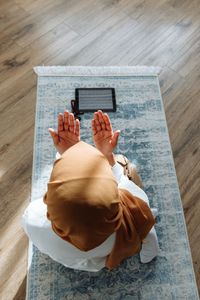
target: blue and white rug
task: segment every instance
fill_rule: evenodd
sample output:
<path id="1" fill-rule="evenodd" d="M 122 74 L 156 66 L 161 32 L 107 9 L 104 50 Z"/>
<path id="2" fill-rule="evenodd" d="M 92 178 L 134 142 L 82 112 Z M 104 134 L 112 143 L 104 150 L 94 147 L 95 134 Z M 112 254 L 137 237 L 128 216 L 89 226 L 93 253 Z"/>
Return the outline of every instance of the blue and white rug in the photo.
<path id="1" fill-rule="evenodd" d="M 126 260 L 119 267 L 111 272 L 105 268 L 97 273 L 73 270 L 65 267 L 43 254 L 33 245 L 29 243 L 29 267 L 27 279 L 27 300 L 62 300 L 66 299 L 85 300 L 137 300 L 141 299 L 148 300 L 179 300 L 187 299 L 194 300 L 199 299 L 195 279 L 182 206 L 177 181 L 168 133 L 160 90 L 158 77 L 159 69 L 152 67 L 35 67 L 35 71 L 38 75 L 36 116 L 32 182 L 32 201 L 40 197 L 45 193 L 56 152 L 53 145 L 47 127 L 57 128 L 57 117 L 58 113 L 70 108 L 70 100 L 74 98 L 74 89 L 80 87 L 114 87 L 116 92 L 117 108 L 117 113 L 109 113 L 114 130 L 121 129 L 119 144 L 115 152 L 125 154 L 130 160 L 138 165 L 145 189 L 150 201 L 150 206 L 158 209 L 157 222 L 155 226 L 158 235 L 160 250 L 159 256 L 147 264 L 140 264 L 139 254 Z M 81 139 L 92 144 L 90 122 L 93 113 L 87 113 L 81 116 Z"/>

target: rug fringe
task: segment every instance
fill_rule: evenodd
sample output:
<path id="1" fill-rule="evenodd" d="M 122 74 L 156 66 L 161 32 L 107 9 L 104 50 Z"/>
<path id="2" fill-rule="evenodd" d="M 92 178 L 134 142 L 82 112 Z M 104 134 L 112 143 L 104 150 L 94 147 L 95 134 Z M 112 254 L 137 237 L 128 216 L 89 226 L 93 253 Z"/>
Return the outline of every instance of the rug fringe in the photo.
<path id="1" fill-rule="evenodd" d="M 37 66 L 33 68 L 34 72 L 39 76 L 90 76 L 88 75 L 97 76 L 129 76 L 133 75 L 150 76 L 157 76 L 159 75 L 161 71 L 161 67 L 155 66 L 103 66 L 105 67 L 97 66 Z"/>

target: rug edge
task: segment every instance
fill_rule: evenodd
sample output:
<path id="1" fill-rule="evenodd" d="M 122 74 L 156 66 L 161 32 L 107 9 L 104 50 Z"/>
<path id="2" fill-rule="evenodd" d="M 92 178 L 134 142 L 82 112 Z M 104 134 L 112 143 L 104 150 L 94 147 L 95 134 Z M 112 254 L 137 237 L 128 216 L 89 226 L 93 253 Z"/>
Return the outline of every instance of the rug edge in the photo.
<path id="1" fill-rule="evenodd" d="M 191 268 L 192 270 L 193 280 L 196 290 L 196 296 L 198 300 L 199 298 L 198 299 L 199 296 L 197 282 L 194 266 L 192 254 L 192 250 L 190 246 L 189 238 L 189 234 L 187 228 L 186 221 L 184 213 L 183 205 L 180 190 L 175 164 L 170 137 L 169 132 L 164 104 L 162 96 L 161 89 L 160 85 L 159 78 L 157 78 L 157 84 L 162 107 L 162 111 L 165 122 L 166 131 L 168 131 L 166 133 L 169 145 L 170 145 L 171 161 L 173 166 L 176 182 L 177 187 L 179 196 L 179 200 L 181 204 L 181 208 L 182 218 L 185 234 L 188 250 Z"/>
<path id="2" fill-rule="evenodd" d="M 147 66 L 140 65 L 136 66 L 37 66 L 33 68 L 34 72 L 39 76 L 90 76 L 88 75 L 97 76 L 132 76 L 137 75 L 146 76 L 158 76 L 161 72 L 162 68 L 158 66 Z"/>

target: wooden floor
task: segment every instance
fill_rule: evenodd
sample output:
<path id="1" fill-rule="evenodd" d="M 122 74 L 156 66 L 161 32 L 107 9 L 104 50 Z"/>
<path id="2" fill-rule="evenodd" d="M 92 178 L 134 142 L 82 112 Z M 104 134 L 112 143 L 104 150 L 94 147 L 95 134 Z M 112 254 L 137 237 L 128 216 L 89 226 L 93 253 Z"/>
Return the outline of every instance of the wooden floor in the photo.
<path id="1" fill-rule="evenodd" d="M 161 90 L 165 108 L 167 121 L 186 221 L 197 284 L 200 291 L 200 203 L 199 198 L 200 176 L 200 4 L 199 0 L 150 0 L 146 1 L 122 0 L 14 0 L 0 0 L 0 129 L 1 188 L 0 249 L 1 254 L 0 267 L 0 299 L 4 300 L 15 299 L 25 299 L 27 256 L 28 241 L 20 225 L 20 219 L 23 211 L 30 201 L 33 146 L 36 91 L 36 76 L 33 72 L 32 67 L 38 65 L 155 65 L 163 67 L 160 77 Z"/>

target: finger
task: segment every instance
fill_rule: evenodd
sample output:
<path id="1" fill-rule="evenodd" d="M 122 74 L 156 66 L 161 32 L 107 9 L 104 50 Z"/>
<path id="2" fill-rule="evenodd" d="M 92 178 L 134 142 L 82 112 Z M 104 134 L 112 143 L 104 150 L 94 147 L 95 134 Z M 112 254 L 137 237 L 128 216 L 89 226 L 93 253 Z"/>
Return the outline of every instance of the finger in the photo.
<path id="1" fill-rule="evenodd" d="M 64 113 L 64 128 L 67 132 L 69 128 L 69 112 L 66 110 Z"/>
<path id="2" fill-rule="evenodd" d="M 102 130 L 99 120 L 98 113 L 96 112 L 95 111 L 94 116 L 95 124 L 97 132 L 100 132 Z"/>
<path id="3" fill-rule="evenodd" d="M 78 136 L 80 136 L 80 122 L 77 118 L 75 121 L 75 134 Z"/>
<path id="4" fill-rule="evenodd" d="M 92 119 L 92 127 L 93 135 L 96 135 L 97 133 L 96 124 L 95 126 L 95 121 L 96 120 Z"/>
<path id="5" fill-rule="evenodd" d="M 120 134 L 120 130 L 118 130 L 114 132 L 111 142 L 112 146 L 115 147 L 117 146 L 118 140 Z"/>
<path id="6" fill-rule="evenodd" d="M 98 110 L 98 116 L 100 124 L 103 130 L 106 130 L 106 125 L 105 121 L 103 117 L 103 112 L 100 110 Z"/>
<path id="7" fill-rule="evenodd" d="M 59 113 L 58 118 L 58 134 L 62 131 L 64 130 L 63 125 L 63 114 L 61 113 Z"/>
<path id="8" fill-rule="evenodd" d="M 53 130 L 55 129 L 49 128 L 48 129 L 48 130 L 53 140 L 54 145 L 57 145 L 59 143 L 59 139 L 58 134 Z"/>
<path id="9" fill-rule="evenodd" d="M 105 120 L 106 130 L 111 131 L 112 131 L 112 126 L 109 116 L 107 114 L 108 113 L 103 114 L 104 122 Z"/>
<path id="10" fill-rule="evenodd" d="M 69 116 L 69 131 L 74 133 L 75 131 L 74 117 L 73 113 L 70 113 Z"/>

